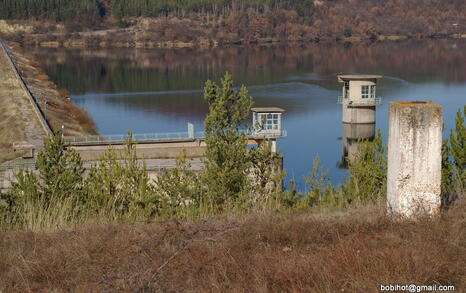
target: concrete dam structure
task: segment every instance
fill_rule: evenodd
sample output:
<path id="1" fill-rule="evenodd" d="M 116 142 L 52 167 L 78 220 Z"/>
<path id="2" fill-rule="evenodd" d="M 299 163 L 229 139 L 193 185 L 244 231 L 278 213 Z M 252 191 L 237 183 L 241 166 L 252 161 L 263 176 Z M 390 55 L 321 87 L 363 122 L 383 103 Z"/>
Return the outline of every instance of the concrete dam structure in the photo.
<path id="1" fill-rule="evenodd" d="M 204 167 L 202 159 L 205 155 L 206 145 L 204 131 L 195 132 L 192 124 L 188 123 L 188 129 L 184 132 L 160 133 L 131 134 L 131 140 L 138 159 L 145 165 L 150 177 L 156 177 L 162 171 L 175 168 L 177 159 L 184 153 L 194 171 L 201 171 Z M 64 137 L 67 147 L 71 148 L 77 152 L 84 162 L 84 166 L 87 170 L 94 164 L 110 149 L 115 153 L 117 158 L 122 157 L 126 151 L 127 135 L 95 135 L 71 137 Z M 276 153 L 276 139 L 286 137 L 286 131 L 281 128 L 281 121 L 284 110 L 276 107 L 264 107 L 262 108 L 252 108 L 253 129 L 243 131 L 248 140 L 248 145 L 257 145 L 266 140 L 271 142 L 271 151 Z M 24 158 L 0 165 L 0 191 L 10 190 L 16 172 L 21 169 L 35 170 L 35 158 Z M 37 154 L 40 149 L 31 152 Z"/>
<path id="2" fill-rule="evenodd" d="M 53 132 L 40 104 L 26 84 L 16 66 L 6 45 L 0 39 L 0 71 L 1 75 L 0 88 L 1 101 L 8 106 L 17 107 L 16 111 L 21 117 L 9 117 L 23 122 L 22 128 L 18 129 L 18 133 L 8 133 L 2 137 L 2 144 L 10 146 L 6 149 L 12 153 L 17 153 L 16 159 L 0 164 L 0 192 L 11 189 L 16 173 L 20 170 L 36 170 L 35 161 L 37 154 L 42 149 L 44 139 Z M 145 165 L 151 176 L 155 176 L 163 170 L 175 168 L 177 159 L 183 153 L 190 162 L 191 168 L 197 172 L 203 169 L 202 157 L 206 154 L 205 132 L 195 132 L 192 124 L 188 123 L 188 130 L 184 132 L 166 133 L 132 134 L 132 142 L 138 158 Z M 88 169 L 95 163 L 111 148 L 119 158 L 124 154 L 126 147 L 126 135 L 88 135 L 90 136 L 63 137 L 68 147 L 74 149 L 83 159 L 84 167 Z M 244 130 L 249 145 L 258 144 L 265 140 L 271 141 L 271 150 L 276 153 L 276 139 L 286 137 L 286 131 L 282 130 L 281 121 L 284 110 L 276 107 L 252 108 L 252 120 L 254 126 L 252 130 Z"/>

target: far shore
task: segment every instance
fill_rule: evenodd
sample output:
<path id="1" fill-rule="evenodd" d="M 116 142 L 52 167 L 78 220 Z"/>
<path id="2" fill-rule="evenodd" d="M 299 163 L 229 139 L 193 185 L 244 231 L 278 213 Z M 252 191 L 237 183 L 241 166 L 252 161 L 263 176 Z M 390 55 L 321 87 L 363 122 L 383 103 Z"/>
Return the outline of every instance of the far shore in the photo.
<path id="1" fill-rule="evenodd" d="M 267 45 L 288 44 L 331 43 L 350 43 L 390 41 L 399 41 L 411 39 L 420 40 L 445 39 L 466 39 L 466 34 L 423 36 L 393 35 L 380 35 L 375 38 L 371 38 L 359 36 L 329 38 L 308 40 L 304 39 L 288 39 L 266 38 L 254 40 L 246 40 L 242 39 L 234 41 L 227 41 L 221 42 L 214 40 L 203 40 L 186 42 L 174 40 L 170 41 L 135 41 L 131 40 L 121 41 L 110 41 L 103 38 L 101 39 L 95 37 L 90 33 L 76 33 L 71 36 L 62 34 L 24 36 L 21 40 L 15 40 L 24 46 L 32 46 L 52 48 L 153 48 L 210 48 L 237 45 Z"/>

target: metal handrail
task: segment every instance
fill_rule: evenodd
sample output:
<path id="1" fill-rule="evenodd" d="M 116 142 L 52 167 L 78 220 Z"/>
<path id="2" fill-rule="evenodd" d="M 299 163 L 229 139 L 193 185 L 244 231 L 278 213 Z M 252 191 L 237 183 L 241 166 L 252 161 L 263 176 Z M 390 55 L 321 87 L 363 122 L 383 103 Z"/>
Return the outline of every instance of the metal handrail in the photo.
<path id="1" fill-rule="evenodd" d="M 184 132 L 156 133 L 150 133 L 132 134 L 132 141 L 137 142 L 152 141 L 165 140 L 194 139 L 205 139 L 205 131 L 199 131 L 194 133 Z M 111 135 L 99 135 L 77 136 L 68 136 L 64 137 L 65 142 L 73 144 L 86 143 L 119 143 L 123 142 L 127 139 L 128 135 L 118 134 L 113 134 Z M 272 137 L 284 137 L 288 134 L 285 130 L 281 130 L 279 134 L 273 131 L 269 133 L 265 132 L 256 131 L 245 129 L 247 130 L 240 130 L 239 132 L 248 136 L 253 137 L 261 137 L 265 136 Z"/>
<path id="2" fill-rule="evenodd" d="M 359 105 L 363 106 L 372 105 L 381 105 L 382 103 L 381 97 L 369 98 L 361 100 L 354 101 L 350 101 L 348 98 L 344 98 L 341 96 L 339 96 L 337 100 L 337 103 L 340 104 L 345 104 L 359 106 Z"/>

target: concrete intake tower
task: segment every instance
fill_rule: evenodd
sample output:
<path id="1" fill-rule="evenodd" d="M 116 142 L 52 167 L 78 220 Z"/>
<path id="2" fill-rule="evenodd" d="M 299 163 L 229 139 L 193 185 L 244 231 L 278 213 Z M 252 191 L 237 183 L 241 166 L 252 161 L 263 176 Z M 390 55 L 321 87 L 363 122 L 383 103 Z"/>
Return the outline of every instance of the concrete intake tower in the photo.
<path id="1" fill-rule="evenodd" d="M 375 75 L 338 75 L 338 81 L 343 83 L 342 94 L 338 99 L 338 103 L 342 104 L 343 111 L 342 120 L 343 123 L 356 124 L 374 124 L 376 120 L 376 106 L 381 105 L 381 98 L 376 96 L 376 86 L 378 78 L 379 80 L 383 76 Z"/>

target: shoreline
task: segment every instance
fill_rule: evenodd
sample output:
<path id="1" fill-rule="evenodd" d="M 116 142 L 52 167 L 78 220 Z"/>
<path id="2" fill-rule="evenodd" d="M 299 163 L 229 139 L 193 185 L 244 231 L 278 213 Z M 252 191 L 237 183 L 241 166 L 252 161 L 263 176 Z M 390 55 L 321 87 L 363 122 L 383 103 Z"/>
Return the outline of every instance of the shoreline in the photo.
<path id="1" fill-rule="evenodd" d="M 135 21 L 131 27 L 122 27 L 112 26 L 94 30 L 87 30 L 67 31 L 63 24 L 42 22 L 18 22 L 0 19 L 0 34 L 6 40 L 23 44 L 25 46 L 47 47 L 54 48 L 178 48 L 210 48 L 239 45 L 298 44 L 379 42 L 384 41 L 396 41 L 412 39 L 419 40 L 444 39 L 466 39 L 466 31 L 440 31 L 411 33 L 413 32 L 383 32 L 368 34 L 352 32 L 318 34 L 309 32 L 310 27 L 299 26 L 294 30 L 278 35 L 274 30 L 264 34 L 241 35 L 227 32 L 226 26 L 215 33 L 207 34 L 209 26 L 205 27 L 199 23 L 190 23 L 191 27 L 184 24 L 185 31 L 193 27 L 193 31 L 185 32 L 178 26 L 181 20 L 171 19 L 162 21 L 158 18 L 153 19 L 142 19 Z"/>
<path id="2" fill-rule="evenodd" d="M 24 47 L 64 48 L 117 48 L 156 49 L 160 48 L 167 49 L 185 48 L 202 49 L 233 46 L 248 46 L 281 45 L 324 44 L 337 44 L 369 42 L 373 43 L 378 42 L 393 42 L 407 40 L 427 40 L 466 39 L 466 34 L 454 34 L 456 35 L 436 36 L 428 36 L 388 35 L 382 35 L 377 38 L 370 38 L 357 36 L 328 39 L 314 40 L 299 39 L 291 40 L 290 39 L 282 40 L 274 38 L 267 38 L 249 41 L 243 40 L 225 42 L 221 42 L 214 40 L 205 40 L 193 42 L 186 42 L 173 40 L 169 41 L 136 41 L 132 40 L 111 42 L 106 40 L 100 40 L 92 37 L 86 36 L 79 38 L 61 39 L 57 36 L 46 36 L 58 39 L 54 40 L 39 40 L 43 35 L 39 37 L 35 36 L 30 40 L 26 35 L 23 40 L 16 40 L 15 42 L 19 43 Z"/>

